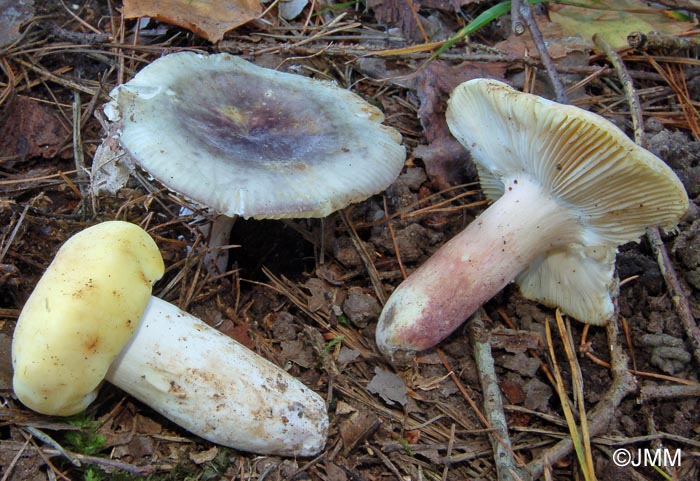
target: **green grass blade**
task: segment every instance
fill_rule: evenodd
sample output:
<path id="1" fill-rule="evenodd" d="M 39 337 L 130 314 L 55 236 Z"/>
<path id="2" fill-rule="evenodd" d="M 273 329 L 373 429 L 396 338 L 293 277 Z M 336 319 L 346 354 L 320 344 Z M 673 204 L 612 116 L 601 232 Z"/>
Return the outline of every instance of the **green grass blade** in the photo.
<path id="1" fill-rule="evenodd" d="M 480 14 L 471 22 L 464 27 L 456 34 L 448 40 L 432 54 L 428 61 L 429 62 L 433 60 L 450 48 L 457 42 L 467 36 L 477 31 L 510 11 L 511 1 L 507 1 L 498 4 L 488 9 Z"/>

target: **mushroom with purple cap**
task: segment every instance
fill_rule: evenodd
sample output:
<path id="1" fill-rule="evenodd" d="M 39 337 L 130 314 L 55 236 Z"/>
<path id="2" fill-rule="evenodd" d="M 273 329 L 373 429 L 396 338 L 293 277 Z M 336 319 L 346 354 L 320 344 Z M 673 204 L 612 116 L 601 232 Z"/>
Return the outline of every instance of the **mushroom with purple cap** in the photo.
<path id="1" fill-rule="evenodd" d="M 294 456 L 310 456 L 318 453 L 325 445 L 328 428 L 328 418 L 324 400 L 288 373 L 202 321 L 172 305 L 151 295 L 152 284 L 164 274 L 163 260 L 153 239 L 140 227 L 123 221 L 109 221 L 84 229 L 65 242 L 25 303 L 15 329 L 12 346 L 13 388 L 20 401 L 33 410 L 48 415 L 68 416 L 83 411 L 95 398 L 104 378 L 190 432 L 215 443 L 255 453 Z"/>
<path id="2" fill-rule="evenodd" d="M 477 167 L 483 192 L 493 203 L 462 232 L 456 235 L 397 287 L 383 308 L 375 336 L 380 350 L 390 357 L 399 352 L 421 351 L 437 344 L 464 322 L 475 310 L 515 279 L 525 297 L 557 308 L 582 322 L 603 325 L 614 313 L 613 297 L 618 293 L 613 268 L 618 245 L 638 240 L 648 226 L 672 229 L 688 207 L 688 197 L 679 179 L 663 161 L 633 142 L 613 124 L 599 116 L 576 107 L 558 104 L 537 96 L 516 91 L 504 83 L 488 79 L 475 79 L 459 85 L 450 96 L 446 117 L 451 132 L 471 154 Z"/>
<path id="3" fill-rule="evenodd" d="M 115 88 L 105 109 L 106 116 L 119 126 L 119 142 L 138 165 L 167 187 L 220 215 L 219 236 L 226 238 L 235 216 L 257 219 L 323 217 L 352 203 L 361 201 L 385 189 L 398 175 L 404 165 L 405 153 L 398 130 L 382 124 L 384 117 L 381 111 L 350 91 L 328 82 L 260 67 L 230 54 L 203 55 L 191 52 L 181 52 L 164 56 L 144 68 L 130 81 Z M 219 267 L 226 264 L 219 259 Z"/>

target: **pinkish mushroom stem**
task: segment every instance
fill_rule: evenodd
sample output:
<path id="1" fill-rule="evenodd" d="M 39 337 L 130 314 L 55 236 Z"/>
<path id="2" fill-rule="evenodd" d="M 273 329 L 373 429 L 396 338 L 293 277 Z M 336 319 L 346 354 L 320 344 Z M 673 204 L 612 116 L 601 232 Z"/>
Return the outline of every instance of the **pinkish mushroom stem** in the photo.
<path id="1" fill-rule="evenodd" d="M 392 356 L 396 351 L 417 351 L 432 347 L 460 325 L 473 311 L 514 279 L 524 297 L 561 310 L 568 315 L 589 324 L 602 325 L 612 317 L 618 284 L 614 275 L 616 247 L 626 242 L 638 240 L 648 225 L 672 229 L 688 207 L 688 198 L 679 179 L 662 160 L 638 146 L 608 120 L 576 107 L 561 105 L 533 95 L 521 93 L 500 82 L 489 79 L 475 79 L 459 85 L 451 95 L 445 117 L 452 133 L 470 152 L 478 170 L 483 193 L 495 203 L 475 221 L 400 285 L 385 306 L 377 328 L 377 343 L 382 351 Z"/>
<path id="2" fill-rule="evenodd" d="M 444 245 L 394 291 L 387 302 L 381 315 L 376 338 L 381 351 L 389 357 L 397 351 L 418 351 L 430 348 L 445 338 L 481 306 L 500 291 L 539 257 L 547 252 L 574 242 L 581 234 L 576 212 L 546 194 L 540 185 L 525 175 L 508 181 L 503 195 L 464 230 Z"/>

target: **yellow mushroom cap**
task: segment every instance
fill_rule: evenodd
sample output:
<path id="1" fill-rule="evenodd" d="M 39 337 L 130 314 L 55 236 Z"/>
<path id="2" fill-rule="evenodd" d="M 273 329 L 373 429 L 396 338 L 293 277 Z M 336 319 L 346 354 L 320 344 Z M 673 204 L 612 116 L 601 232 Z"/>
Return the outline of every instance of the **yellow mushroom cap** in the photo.
<path id="1" fill-rule="evenodd" d="M 164 274 L 164 264 L 157 246 L 151 237 L 141 228 L 128 222 L 110 221 L 93 226 L 73 236 L 61 247 L 24 306 L 17 323 L 12 343 L 12 359 L 14 370 L 13 386 L 16 395 L 27 407 L 44 414 L 68 416 L 82 411 L 94 400 L 98 388 L 111 364 L 133 334 L 150 299 L 152 286 Z"/>

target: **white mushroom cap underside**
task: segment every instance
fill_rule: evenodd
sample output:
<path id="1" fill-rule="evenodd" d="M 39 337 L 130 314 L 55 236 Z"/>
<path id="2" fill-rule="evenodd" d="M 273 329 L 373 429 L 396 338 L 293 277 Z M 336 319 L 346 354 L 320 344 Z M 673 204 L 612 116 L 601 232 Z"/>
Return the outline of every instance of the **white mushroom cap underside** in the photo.
<path id="1" fill-rule="evenodd" d="M 383 113 L 356 95 L 330 83 L 259 67 L 227 53 L 209 56 L 186 52 L 165 56 L 146 67 L 129 82 L 111 91 L 112 100 L 105 110 L 111 120 L 122 122 L 121 143 L 139 165 L 169 188 L 222 214 L 264 218 L 295 217 L 322 217 L 351 203 L 360 201 L 383 190 L 396 178 L 405 161 L 405 150 L 395 129 L 382 125 Z"/>
<path id="2" fill-rule="evenodd" d="M 460 84 L 450 98 L 447 116 L 451 132 L 471 153 L 478 167 L 483 191 L 491 200 L 500 197 L 504 188 L 503 180 L 525 175 L 540 182 L 545 190 L 576 211 L 583 226 L 583 245 L 619 244 L 638 239 L 649 225 L 672 229 L 689 206 L 687 195 L 679 179 L 663 161 L 634 143 L 612 123 L 597 115 L 572 106 L 562 105 L 534 95 L 521 93 L 498 81 L 487 79 L 477 79 Z"/>
<path id="3" fill-rule="evenodd" d="M 523 296 L 551 307 L 560 307 L 567 314 L 583 322 L 596 325 L 603 325 L 614 313 L 613 297 L 617 296 L 618 284 L 614 276 L 616 247 L 585 247 L 577 245 L 551 251 L 538 259 L 515 279 Z"/>

